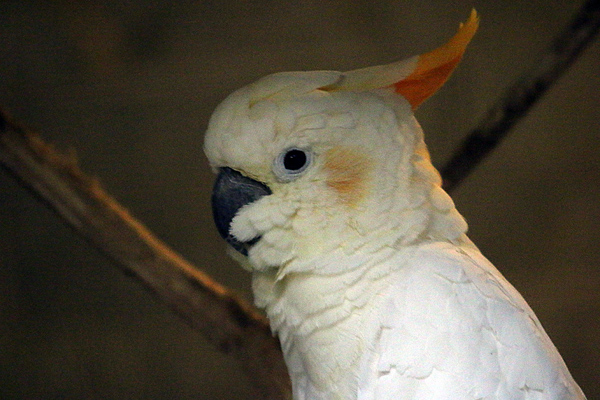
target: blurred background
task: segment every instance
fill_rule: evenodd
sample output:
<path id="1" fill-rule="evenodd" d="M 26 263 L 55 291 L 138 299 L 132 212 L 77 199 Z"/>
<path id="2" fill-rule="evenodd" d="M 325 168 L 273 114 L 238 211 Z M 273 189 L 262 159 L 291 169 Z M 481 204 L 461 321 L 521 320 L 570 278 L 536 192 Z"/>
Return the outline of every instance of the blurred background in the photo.
<path id="1" fill-rule="evenodd" d="M 225 255 L 224 245 L 213 226 L 209 205 L 212 177 L 202 150 L 203 134 L 212 110 L 229 92 L 264 75 L 281 70 L 350 69 L 384 63 L 432 50 L 446 41 L 475 6 L 482 18 L 481 26 L 464 59 L 446 86 L 418 110 L 435 165 L 442 166 L 462 139 L 511 82 L 538 57 L 581 6 L 579 1 L 518 0 L 388 1 L 383 0 L 295 1 L 66 1 L 0 0 L 0 104 L 18 120 L 61 149 L 75 148 L 85 171 L 99 178 L 108 191 L 169 245 L 221 282 L 250 299 L 249 275 Z M 124 275 L 4 172 L 0 170 L 0 399 L 249 399 L 249 383 L 234 360 L 216 351 L 142 287 Z M 470 224 L 470 237 L 518 289 L 534 309 L 589 399 L 600 398 L 600 152 L 600 43 L 596 40 L 500 147 L 452 195 Z"/>

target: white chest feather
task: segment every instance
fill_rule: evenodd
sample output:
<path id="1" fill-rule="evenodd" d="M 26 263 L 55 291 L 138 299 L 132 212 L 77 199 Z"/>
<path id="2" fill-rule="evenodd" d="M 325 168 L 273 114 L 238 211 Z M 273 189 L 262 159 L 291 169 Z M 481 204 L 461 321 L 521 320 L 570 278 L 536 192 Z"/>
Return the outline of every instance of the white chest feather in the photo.
<path id="1" fill-rule="evenodd" d="M 432 243 L 392 251 L 378 263 L 362 268 L 358 266 L 343 273 L 327 275 L 306 274 L 290 275 L 279 281 L 268 273 L 256 273 L 254 286 L 257 303 L 266 308 L 274 330 L 279 334 L 293 383 L 295 400 L 339 399 L 400 400 L 473 400 L 477 399 L 498 400 L 581 400 L 585 398 L 571 377 L 559 355 L 530 309 L 520 295 L 474 247 Z"/>

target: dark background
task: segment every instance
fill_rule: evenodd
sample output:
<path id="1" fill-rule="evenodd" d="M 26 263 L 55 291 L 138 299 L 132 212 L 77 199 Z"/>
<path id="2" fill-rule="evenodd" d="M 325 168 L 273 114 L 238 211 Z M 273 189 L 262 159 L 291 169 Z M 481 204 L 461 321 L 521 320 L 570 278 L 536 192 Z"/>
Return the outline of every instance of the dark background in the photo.
<path id="1" fill-rule="evenodd" d="M 384 63 L 428 51 L 444 43 L 475 6 L 482 18 L 481 27 L 460 66 L 446 86 L 418 110 L 436 166 L 442 166 L 458 143 L 519 73 L 536 62 L 537 57 L 580 7 L 579 1 L 462 1 L 307 0 L 287 3 L 274 1 L 0 1 L 0 105 L 61 149 L 75 148 L 85 171 L 99 178 L 106 188 L 162 239 L 221 282 L 250 297 L 249 276 L 224 254 L 224 245 L 214 230 L 208 204 L 213 179 L 202 151 L 203 134 L 212 109 L 231 91 L 271 72 L 286 70 L 336 69 L 343 70 Z M 247 399 L 248 382 L 235 361 L 217 352 L 132 279 L 124 275 L 4 172 L 0 170 L 0 399 Z M 471 238 L 530 302 L 589 399 L 600 398 L 600 245 L 600 155 L 600 44 L 597 40 L 501 145 L 452 196 L 469 222 Z"/>

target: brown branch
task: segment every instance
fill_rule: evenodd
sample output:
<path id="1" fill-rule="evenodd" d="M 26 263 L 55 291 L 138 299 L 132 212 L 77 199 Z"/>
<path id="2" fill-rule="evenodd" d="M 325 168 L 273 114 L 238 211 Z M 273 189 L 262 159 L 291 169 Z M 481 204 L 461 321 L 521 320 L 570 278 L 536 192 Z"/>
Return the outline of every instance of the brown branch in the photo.
<path id="1" fill-rule="evenodd" d="M 255 309 L 177 254 L 158 239 L 101 188 L 97 181 L 85 175 L 80 169 L 74 157 L 59 154 L 38 136 L 23 129 L 0 113 L 0 163 L 36 195 L 44 201 L 95 247 L 115 262 L 121 269 L 137 278 L 193 327 L 203 333 L 206 338 L 221 351 L 233 355 L 240 363 L 257 388 L 257 396 L 267 399 L 287 399 L 291 397 L 290 382 L 277 339 L 272 336 L 267 321 Z"/>
<path id="2" fill-rule="evenodd" d="M 588 0 L 582 7 L 566 29 L 556 37 L 549 48 L 542 54 L 541 58 L 514 83 L 487 113 L 483 120 L 464 140 L 451 159 L 441 170 L 445 189 L 450 191 L 460 184 L 479 163 L 495 148 L 511 129 L 558 79 L 577 58 L 581 51 L 587 47 L 598 32 L 600 27 L 600 0 Z"/>

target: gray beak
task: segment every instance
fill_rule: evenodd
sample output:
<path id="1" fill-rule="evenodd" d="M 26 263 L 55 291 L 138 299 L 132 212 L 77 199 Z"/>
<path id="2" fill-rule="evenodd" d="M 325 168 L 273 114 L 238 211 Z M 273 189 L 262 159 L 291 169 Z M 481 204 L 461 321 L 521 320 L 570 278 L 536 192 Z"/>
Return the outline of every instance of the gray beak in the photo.
<path id="1" fill-rule="evenodd" d="M 217 228 L 221 236 L 236 250 L 244 255 L 248 256 L 248 249 L 261 238 L 257 237 L 248 242 L 240 242 L 230 234 L 230 228 L 231 222 L 240 208 L 247 204 L 251 203 L 266 195 L 270 195 L 272 193 L 270 189 L 262 183 L 246 177 L 231 168 L 221 167 L 213 189 L 212 200 L 213 217 Z"/>

